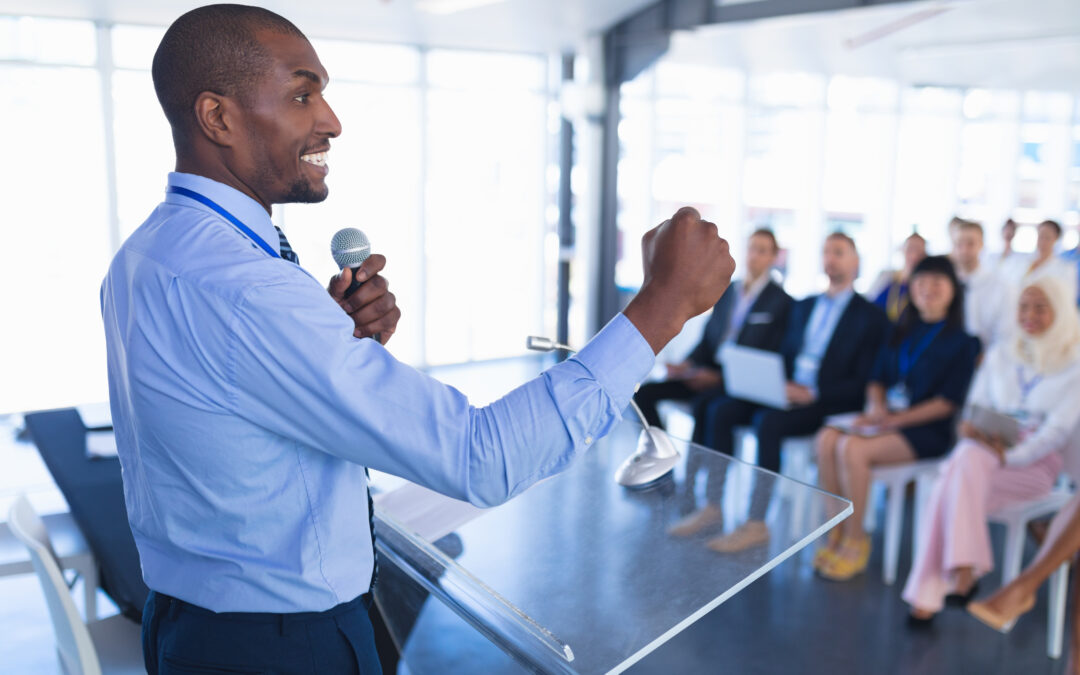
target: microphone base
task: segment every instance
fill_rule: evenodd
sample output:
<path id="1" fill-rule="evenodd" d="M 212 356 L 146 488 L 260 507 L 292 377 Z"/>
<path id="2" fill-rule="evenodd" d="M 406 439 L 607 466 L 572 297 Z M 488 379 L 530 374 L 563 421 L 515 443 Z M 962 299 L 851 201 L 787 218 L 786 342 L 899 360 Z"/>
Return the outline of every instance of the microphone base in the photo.
<path id="1" fill-rule="evenodd" d="M 618 469 L 615 474 L 615 481 L 624 487 L 640 489 L 649 487 L 671 473 L 681 457 L 667 433 L 658 427 L 647 427 L 642 430 L 636 450 Z"/>

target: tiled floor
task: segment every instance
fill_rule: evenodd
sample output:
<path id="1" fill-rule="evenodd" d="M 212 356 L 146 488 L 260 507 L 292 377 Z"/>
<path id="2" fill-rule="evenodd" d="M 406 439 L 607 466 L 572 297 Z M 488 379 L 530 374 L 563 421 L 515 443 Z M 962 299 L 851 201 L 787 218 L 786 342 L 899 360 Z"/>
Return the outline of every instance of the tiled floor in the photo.
<path id="1" fill-rule="evenodd" d="M 809 569 L 809 552 L 787 561 L 630 669 L 629 673 L 665 675 L 705 673 L 808 673 L 991 674 L 1058 675 L 1065 664 L 1046 657 L 1046 594 L 1040 594 L 1039 603 L 1007 637 L 993 633 L 957 610 L 946 611 L 929 631 L 914 633 L 906 628 L 899 586 L 885 586 L 880 579 L 880 532 L 870 573 L 848 584 L 831 584 L 815 578 Z M 0 578 L 0 674 L 53 674 L 59 671 L 43 596 L 34 576 Z M 481 637 L 463 626 L 448 612 L 432 611 L 423 634 L 425 642 L 409 651 L 419 660 L 413 663 L 413 673 L 503 673 L 502 659 L 490 657 Z M 0 419 L 0 514 L 19 491 L 28 492 L 36 506 L 45 512 L 65 507 L 32 445 L 11 438 L 16 421 Z M 488 402 L 537 371 L 538 362 L 529 360 L 440 369 L 434 374 L 466 392 L 478 403 Z M 899 579 L 905 579 L 910 559 L 909 537 L 904 534 Z M 115 612 L 108 600 L 99 594 L 101 615 Z M 996 573 L 984 580 L 983 589 L 997 587 Z M 618 617 L 612 617 L 611 630 L 618 630 Z M 994 534 L 1000 556 L 1000 531 Z M 75 591 L 76 604 L 81 604 L 81 592 Z"/>

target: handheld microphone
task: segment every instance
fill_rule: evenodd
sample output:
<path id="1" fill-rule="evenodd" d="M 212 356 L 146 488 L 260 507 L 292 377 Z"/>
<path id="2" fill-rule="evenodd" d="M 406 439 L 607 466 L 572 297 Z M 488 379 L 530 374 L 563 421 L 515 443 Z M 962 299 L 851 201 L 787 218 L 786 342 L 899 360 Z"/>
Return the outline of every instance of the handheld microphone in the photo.
<path id="1" fill-rule="evenodd" d="M 344 270 L 347 266 L 355 271 L 370 255 L 371 251 L 370 241 L 363 232 L 355 228 L 345 228 L 338 231 L 331 240 L 331 253 L 340 270 Z M 358 282 L 355 277 L 343 296 L 347 298 L 362 286 L 363 282 Z"/>

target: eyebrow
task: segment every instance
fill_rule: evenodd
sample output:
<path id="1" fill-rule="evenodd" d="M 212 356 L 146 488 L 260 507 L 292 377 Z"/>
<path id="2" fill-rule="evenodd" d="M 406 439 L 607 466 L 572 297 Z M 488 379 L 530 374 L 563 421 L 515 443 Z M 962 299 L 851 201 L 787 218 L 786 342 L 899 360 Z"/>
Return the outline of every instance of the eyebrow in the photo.
<path id="1" fill-rule="evenodd" d="M 297 69 L 292 74 L 292 78 L 301 78 L 309 80 L 318 85 L 324 85 L 323 80 L 319 75 L 312 71 L 305 69 Z"/>

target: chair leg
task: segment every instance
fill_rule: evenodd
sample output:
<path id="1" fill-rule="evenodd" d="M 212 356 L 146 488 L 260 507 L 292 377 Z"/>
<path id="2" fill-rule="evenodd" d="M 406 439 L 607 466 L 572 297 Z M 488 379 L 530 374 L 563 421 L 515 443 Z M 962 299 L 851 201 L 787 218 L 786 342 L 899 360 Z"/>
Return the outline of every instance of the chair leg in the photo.
<path id="1" fill-rule="evenodd" d="M 1019 575 L 1021 567 L 1026 527 L 1026 521 L 1013 521 L 1006 524 L 1006 535 L 1004 549 L 1004 557 L 1002 569 L 1002 585 L 1008 584 Z"/>
<path id="2" fill-rule="evenodd" d="M 1062 653 L 1065 622 L 1065 612 L 1067 601 L 1069 562 L 1065 562 L 1054 573 L 1050 579 L 1048 590 L 1048 641 L 1047 648 L 1048 656 L 1053 659 L 1059 659 Z"/>
<path id="3" fill-rule="evenodd" d="M 916 478 L 915 487 L 915 501 L 913 515 L 914 519 L 911 532 L 911 549 L 914 556 L 918 550 L 921 539 L 922 530 L 925 507 L 928 500 L 936 479 L 936 475 L 922 474 Z"/>
<path id="4" fill-rule="evenodd" d="M 878 501 L 878 496 L 883 489 L 888 490 L 887 485 L 879 481 L 872 479 L 868 492 L 864 516 L 863 528 L 868 534 L 872 534 L 876 528 L 876 505 Z"/>
<path id="5" fill-rule="evenodd" d="M 887 486 L 887 509 L 885 530 L 884 534 L 885 544 L 883 560 L 884 566 L 884 581 L 886 585 L 891 585 L 896 581 L 899 552 L 899 544 L 902 531 L 904 492 L 904 484 L 893 484 Z"/>
<path id="6" fill-rule="evenodd" d="M 96 563 L 96 561 L 91 560 L 89 565 L 81 573 L 84 586 L 84 595 L 85 617 L 86 622 L 90 623 L 97 620 L 97 589 L 99 584 Z"/>

